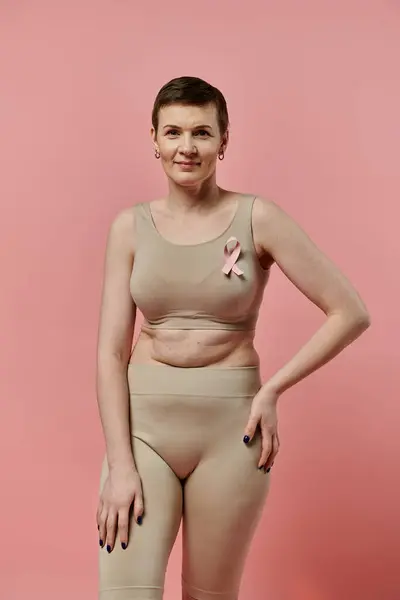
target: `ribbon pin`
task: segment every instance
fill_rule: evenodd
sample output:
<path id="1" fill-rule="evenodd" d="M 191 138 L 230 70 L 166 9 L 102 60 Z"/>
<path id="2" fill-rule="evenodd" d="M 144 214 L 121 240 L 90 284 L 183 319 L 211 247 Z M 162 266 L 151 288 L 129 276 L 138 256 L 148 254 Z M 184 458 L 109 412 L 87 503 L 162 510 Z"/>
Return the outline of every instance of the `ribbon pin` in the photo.
<path id="1" fill-rule="evenodd" d="M 234 237 L 230 237 L 227 241 L 224 248 L 225 263 L 222 270 L 224 274 L 228 275 L 232 270 L 236 275 L 240 276 L 244 273 L 236 264 L 241 252 L 241 247 L 239 241 Z M 231 241 L 236 243 L 232 249 L 228 249 L 228 245 Z"/>

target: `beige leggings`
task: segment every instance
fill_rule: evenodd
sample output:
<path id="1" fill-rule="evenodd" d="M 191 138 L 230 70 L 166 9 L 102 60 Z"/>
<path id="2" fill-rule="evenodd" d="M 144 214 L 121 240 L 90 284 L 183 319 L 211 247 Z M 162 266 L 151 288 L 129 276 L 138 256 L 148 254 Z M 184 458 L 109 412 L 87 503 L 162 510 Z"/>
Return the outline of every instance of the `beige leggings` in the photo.
<path id="1" fill-rule="evenodd" d="M 167 563 L 182 520 L 183 550 L 182 579 L 182 600 L 237 600 L 244 566 L 251 541 L 262 512 L 269 486 L 270 475 L 257 468 L 260 455 L 261 439 L 259 429 L 252 443 L 245 445 L 243 438 L 252 400 L 261 385 L 259 371 L 257 367 L 223 368 L 181 368 L 165 366 L 131 364 L 128 369 L 131 409 L 131 428 L 135 461 L 142 481 L 144 504 L 143 524 L 139 525 L 131 518 L 128 548 L 123 550 L 117 537 L 114 549 L 109 555 L 105 549 L 99 549 L 99 600 L 162 600 Z M 105 460 L 101 476 L 101 486 L 108 472 Z"/>

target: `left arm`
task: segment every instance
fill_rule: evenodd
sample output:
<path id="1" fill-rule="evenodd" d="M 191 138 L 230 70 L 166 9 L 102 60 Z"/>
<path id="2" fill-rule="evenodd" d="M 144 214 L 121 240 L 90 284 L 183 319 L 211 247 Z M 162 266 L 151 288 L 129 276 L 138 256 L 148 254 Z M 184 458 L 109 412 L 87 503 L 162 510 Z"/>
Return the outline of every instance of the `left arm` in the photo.
<path id="1" fill-rule="evenodd" d="M 265 253 L 269 254 L 287 277 L 303 294 L 326 314 L 327 318 L 324 323 L 297 353 L 263 385 L 253 402 L 252 413 L 246 433 L 251 438 L 259 421 L 263 430 L 263 451 L 260 464 L 265 465 L 271 464 L 279 446 L 276 428 L 276 403 L 282 393 L 328 362 L 363 333 L 370 325 L 370 316 L 358 293 L 346 277 L 316 245 L 295 221 L 273 202 L 257 199 L 254 206 L 253 217 L 254 237 Z"/>
<path id="2" fill-rule="evenodd" d="M 364 332 L 370 326 L 370 317 L 364 304 L 356 290 L 344 275 L 333 263 L 313 242 L 294 220 L 273 202 L 259 201 L 255 208 L 255 234 L 259 233 L 259 239 L 264 251 L 272 256 L 277 265 L 292 283 L 310 300 L 326 314 L 327 318 L 323 325 L 292 359 L 269 380 L 266 386 L 280 394 L 328 362 Z"/>

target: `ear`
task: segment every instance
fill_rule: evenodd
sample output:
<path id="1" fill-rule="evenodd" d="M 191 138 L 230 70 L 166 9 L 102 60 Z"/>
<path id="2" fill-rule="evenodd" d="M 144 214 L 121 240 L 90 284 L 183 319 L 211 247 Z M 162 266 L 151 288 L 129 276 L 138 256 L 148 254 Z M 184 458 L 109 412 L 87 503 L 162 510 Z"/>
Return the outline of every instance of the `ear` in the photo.
<path id="1" fill-rule="evenodd" d="M 151 138 L 153 142 L 154 148 L 155 150 L 159 150 L 157 142 L 157 136 L 154 127 L 152 127 L 150 131 Z"/>
<path id="2" fill-rule="evenodd" d="M 229 141 L 229 130 L 227 130 L 223 136 L 222 138 L 221 145 L 221 150 L 225 151 L 227 148 Z"/>

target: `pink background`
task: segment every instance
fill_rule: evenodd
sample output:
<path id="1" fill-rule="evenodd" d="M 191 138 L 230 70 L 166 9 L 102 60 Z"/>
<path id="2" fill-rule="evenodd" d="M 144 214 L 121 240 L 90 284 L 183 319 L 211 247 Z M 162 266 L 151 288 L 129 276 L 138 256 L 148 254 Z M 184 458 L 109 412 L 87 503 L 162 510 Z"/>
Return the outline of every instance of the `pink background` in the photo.
<path id="1" fill-rule="evenodd" d="M 399 283 L 400 5 L 394 0 L 273 0 L 177 2 L 142 3 L 105 0 L 2 2 L 0 6 L 0 118 L 1 144 L 0 445 L 1 495 L 0 600 L 95 600 L 97 575 L 97 532 L 94 519 L 103 442 L 95 400 L 95 351 L 105 240 L 110 221 L 120 208 L 163 194 L 166 182 L 154 157 L 149 135 L 151 105 L 160 86 L 172 77 L 189 74 L 204 77 L 222 89 L 228 100 L 232 124 L 231 143 L 219 175 L 220 185 L 273 198 L 289 211 L 352 280 L 372 313 L 373 326 L 363 337 L 328 366 L 284 394 L 280 406 L 281 452 L 275 464 L 270 497 L 248 561 L 241 597 L 245 600 L 390 600 L 400 599 L 399 446 Z M 322 322 L 323 316 L 275 269 L 263 304 L 257 338 L 265 378 L 292 355 Z M 166 600 L 179 599 L 180 549 L 176 544 L 167 575 Z"/>

